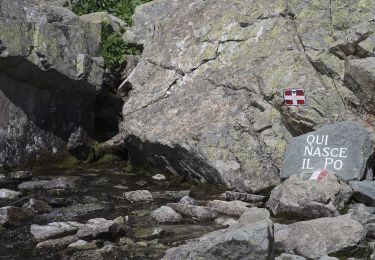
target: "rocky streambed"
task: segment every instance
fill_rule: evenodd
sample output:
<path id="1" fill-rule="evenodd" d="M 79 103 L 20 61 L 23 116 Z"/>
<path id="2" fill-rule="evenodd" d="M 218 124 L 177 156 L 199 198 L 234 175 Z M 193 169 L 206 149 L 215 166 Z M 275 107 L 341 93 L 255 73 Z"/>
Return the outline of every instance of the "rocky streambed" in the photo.
<path id="1" fill-rule="evenodd" d="M 185 240 L 199 237 L 206 233 L 223 227 L 223 225 L 213 222 L 218 213 L 205 208 L 198 208 L 197 212 L 182 216 L 172 210 L 172 215 L 162 210 L 157 214 L 151 212 L 168 203 L 177 203 L 183 198 L 183 202 L 189 204 L 206 204 L 206 200 L 218 198 L 219 191 L 211 191 L 161 175 L 154 176 L 146 171 L 126 171 L 120 167 L 103 169 L 87 168 L 69 170 L 56 170 L 56 169 L 7 173 L 0 175 L 0 259 L 59 259 L 63 257 L 67 259 L 115 259 L 116 257 L 134 259 L 159 259 L 169 247 L 178 246 Z"/>
<path id="2" fill-rule="evenodd" d="M 174 259 L 349 259 L 374 259 L 375 255 L 375 208 L 365 201 L 364 205 L 350 186 L 329 173 L 323 179 L 316 181 L 306 180 L 304 175 L 293 176 L 267 194 L 261 195 L 222 190 L 218 187 L 191 183 L 179 177 L 152 172 L 142 169 L 130 169 L 122 164 L 109 166 L 95 165 L 66 169 L 47 169 L 7 172 L 0 175 L 0 259 Z"/>

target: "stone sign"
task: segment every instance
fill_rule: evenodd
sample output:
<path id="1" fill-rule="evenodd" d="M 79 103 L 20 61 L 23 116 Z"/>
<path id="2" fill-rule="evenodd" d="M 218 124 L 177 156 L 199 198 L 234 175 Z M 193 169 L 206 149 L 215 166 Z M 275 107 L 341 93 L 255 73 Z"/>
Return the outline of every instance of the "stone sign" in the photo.
<path id="1" fill-rule="evenodd" d="M 362 127 L 359 123 L 353 122 L 342 122 L 331 125 L 325 126 L 313 132 L 293 138 L 288 145 L 284 155 L 284 159 L 281 174 L 281 178 L 286 178 L 292 175 L 306 171 L 315 172 L 326 169 L 331 171 L 344 180 L 363 180 L 368 170 L 368 162 L 373 153 L 373 144 L 366 129 Z"/>

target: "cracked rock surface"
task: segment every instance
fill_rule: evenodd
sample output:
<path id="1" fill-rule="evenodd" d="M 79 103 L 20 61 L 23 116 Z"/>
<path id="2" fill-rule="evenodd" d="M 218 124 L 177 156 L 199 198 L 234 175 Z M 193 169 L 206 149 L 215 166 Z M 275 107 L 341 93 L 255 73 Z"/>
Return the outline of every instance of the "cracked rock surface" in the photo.
<path id="1" fill-rule="evenodd" d="M 373 93 L 370 77 L 363 82 L 355 82 L 348 77 L 354 68 L 367 75 L 374 73 L 356 61 L 375 56 L 370 40 L 374 31 L 374 1 L 297 1 L 207 0 L 156 0 L 137 8 L 133 25 L 124 36 L 127 41 L 145 46 L 139 63 L 127 79 L 124 85 L 128 93 L 125 99 L 121 129 L 132 157 L 142 162 L 204 182 L 219 183 L 236 190 L 256 193 L 280 184 L 279 171 L 285 147 L 290 138 L 313 130 L 325 124 L 345 120 L 352 120 L 371 123 L 374 116 L 367 93 Z M 308 105 L 292 109 L 283 105 L 282 91 L 286 88 L 304 88 Z M 358 95 L 352 94 L 353 86 L 359 84 L 362 91 Z"/>

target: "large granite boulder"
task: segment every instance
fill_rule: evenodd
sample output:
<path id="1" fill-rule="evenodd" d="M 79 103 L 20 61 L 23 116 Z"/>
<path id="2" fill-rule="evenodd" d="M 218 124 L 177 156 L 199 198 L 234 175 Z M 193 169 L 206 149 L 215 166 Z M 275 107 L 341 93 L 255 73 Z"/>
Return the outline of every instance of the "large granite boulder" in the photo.
<path id="1" fill-rule="evenodd" d="M 281 175 L 282 178 L 286 178 L 294 174 L 297 174 L 303 171 L 319 171 L 325 169 L 332 171 L 343 180 L 362 180 L 367 174 L 372 177 L 372 163 L 371 159 L 374 151 L 370 135 L 367 130 L 358 123 L 352 122 L 343 122 L 325 126 L 313 132 L 293 138 L 288 145 L 285 153 Z"/>
<path id="2" fill-rule="evenodd" d="M 346 249 L 356 247 L 365 238 L 366 232 L 361 224 L 347 215 L 330 218 L 323 218 L 301 222 L 294 223 L 281 230 L 284 234 L 281 236 L 275 234 L 279 243 L 283 244 L 285 250 L 307 258 L 316 258 L 340 251 Z"/>
<path id="3" fill-rule="evenodd" d="M 8 165 L 12 166 L 26 163 L 36 158 L 47 157 L 57 153 L 63 152 L 71 134 L 81 127 L 93 137 L 94 125 L 95 97 L 100 91 L 103 79 L 103 60 L 100 56 L 101 25 L 84 21 L 67 9 L 50 3 L 36 0 L 0 0 L 0 75 L 0 165 Z"/>
<path id="4" fill-rule="evenodd" d="M 259 260 L 263 259 L 268 260 L 274 259 L 273 244 L 273 224 L 268 220 L 263 220 L 254 223 L 244 224 L 236 224 L 231 226 L 227 229 L 220 230 L 209 233 L 198 239 L 181 246 L 167 250 L 166 254 L 162 259 L 167 260 L 178 259 L 182 260 L 193 259 L 206 259 L 210 260 L 219 259 L 226 259 L 237 260 L 242 259 Z"/>
<path id="5" fill-rule="evenodd" d="M 310 174 L 293 175 L 287 180 L 272 190 L 270 197 L 267 203 L 267 205 L 273 214 L 283 216 L 293 216 L 306 219 L 310 219 L 322 217 L 327 217 L 338 216 L 340 210 L 343 210 L 351 197 L 353 192 L 350 186 L 341 181 L 335 176 L 335 175 L 328 173 L 321 179 L 309 179 L 311 178 Z"/>
<path id="6" fill-rule="evenodd" d="M 121 130 L 125 137 L 125 142 L 133 159 L 203 182 L 220 183 L 231 189 L 252 193 L 256 193 L 279 184 L 279 173 L 285 148 L 292 135 L 304 134 L 328 123 L 350 119 L 361 120 L 356 114 L 360 110 L 364 119 L 369 111 L 362 110 L 358 97 L 344 84 L 344 63 L 331 48 L 334 41 L 345 40 L 352 31 L 351 27 L 373 19 L 374 5 L 358 0 L 343 5 L 340 0 L 326 1 L 263 1 L 241 0 L 235 2 L 228 0 L 219 1 L 209 0 L 157 0 L 138 7 L 134 16 L 133 26 L 123 36 L 128 42 L 144 45 L 144 51 L 139 63 L 120 88 L 125 100 Z M 285 88 L 303 88 L 306 94 L 307 106 L 286 107 L 281 94 Z M 352 45 L 360 44 L 366 38 L 361 38 Z M 329 25 L 333 16 L 335 27 Z M 328 1 L 336 7 L 330 9 Z M 350 10 L 350 16 L 342 15 Z"/>

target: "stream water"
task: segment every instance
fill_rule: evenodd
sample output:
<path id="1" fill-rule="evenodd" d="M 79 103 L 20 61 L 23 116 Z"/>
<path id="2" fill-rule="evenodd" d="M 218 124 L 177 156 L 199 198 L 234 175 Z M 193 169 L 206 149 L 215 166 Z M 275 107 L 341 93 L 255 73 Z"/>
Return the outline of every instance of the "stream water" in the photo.
<path id="1" fill-rule="evenodd" d="M 128 216 L 128 228 L 125 234 L 121 236 L 109 236 L 103 239 L 98 239 L 94 241 L 98 248 L 107 244 L 113 244 L 118 248 L 122 259 L 159 259 L 168 248 L 179 245 L 186 240 L 198 237 L 206 233 L 224 227 L 209 221 L 198 223 L 188 218 L 184 218 L 182 224 L 172 225 L 160 225 L 151 220 L 150 212 L 155 209 L 170 202 L 178 202 L 183 195 L 190 191 L 190 196 L 197 200 L 200 204 L 204 205 L 206 201 L 218 198 L 222 191 L 216 190 L 186 182 L 173 176 L 167 176 L 166 180 L 158 181 L 151 178 L 155 173 L 142 170 L 126 170 L 121 166 L 112 165 L 111 167 L 79 167 L 72 169 L 44 169 L 34 170 L 32 180 L 47 180 L 62 176 L 76 181 L 76 187 L 72 190 L 48 190 L 36 189 L 26 192 L 16 199 L 4 201 L 0 200 L 0 207 L 13 206 L 20 207 L 32 198 L 38 200 L 46 202 L 54 208 L 51 212 L 36 215 L 31 219 L 23 222 L 19 225 L 10 225 L 0 226 L 0 259 L 74 259 L 74 251 L 66 249 L 58 251 L 41 252 L 35 248 L 37 243 L 30 231 L 31 224 L 45 225 L 52 222 L 61 221 L 75 221 L 83 223 L 92 218 L 114 219 L 120 216 Z M 131 203 L 123 199 L 122 193 L 134 190 L 149 190 L 154 197 L 154 201 L 150 203 Z M 15 190 L 22 181 L 4 179 L 0 181 L 0 188 Z M 173 191 L 169 193 L 165 191 Z"/>

